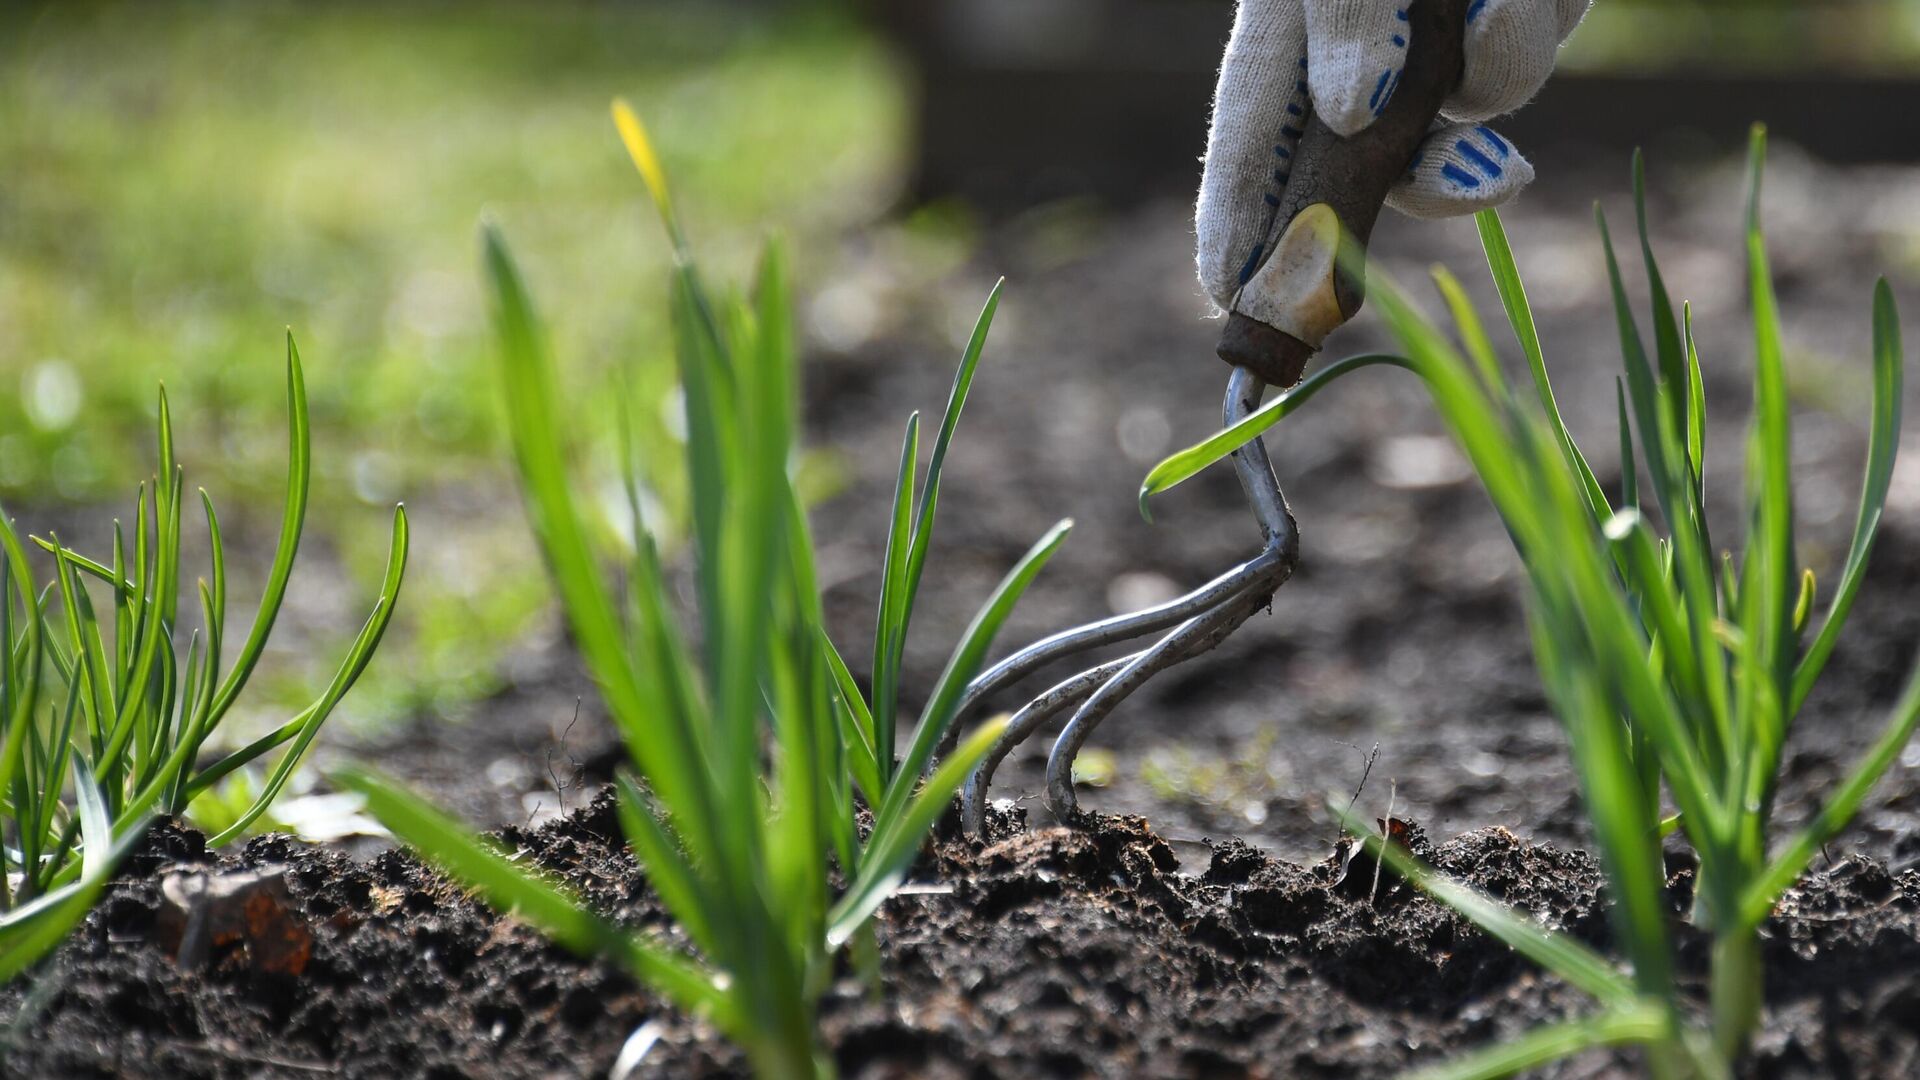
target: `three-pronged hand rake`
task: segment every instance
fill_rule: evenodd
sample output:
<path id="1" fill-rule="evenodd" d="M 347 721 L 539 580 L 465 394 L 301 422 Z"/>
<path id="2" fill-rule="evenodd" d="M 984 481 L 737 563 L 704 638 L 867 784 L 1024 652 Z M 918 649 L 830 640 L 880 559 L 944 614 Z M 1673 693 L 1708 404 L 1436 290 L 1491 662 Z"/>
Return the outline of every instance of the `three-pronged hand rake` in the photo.
<path id="1" fill-rule="evenodd" d="M 1232 367 L 1223 416 L 1229 426 L 1255 410 L 1266 387 L 1295 385 L 1326 334 L 1358 312 L 1365 287 L 1357 267 L 1389 188 L 1404 173 L 1463 68 L 1461 44 L 1467 0 L 1416 0 L 1410 6 L 1411 44 L 1398 88 L 1381 116 L 1365 130 L 1345 140 L 1312 117 L 1293 154 L 1291 171 L 1274 213 L 1265 252 L 1230 314 L 1217 351 Z M 1233 455 L 1234 465 L 1264 541 L 1260 553 L 1178 600 L 1060 632 L 1012 654 L 969 683 L 960 712 L 1057 659 L 1166 631 L 1150 646 L 1082 671 L 1048 689 L 1015 713 L 1000 741 L 982 762 L 963 791 L 964 821 L 969 831 L 980 832 L 992 773 L 1007 754 L 1056 715 L 1074 709 L 1048 757 L 1046 800 L 1054 815 L 1070 824 L 1079 818 L 1072 780 L 1072 763 L 1089 736 L 1116 706 L 1160 671 L 1212 649 L 1264 606 L 1292 573 L 1300 551 L 1297 529 L 1262 442 L 1256 438 Z"/>

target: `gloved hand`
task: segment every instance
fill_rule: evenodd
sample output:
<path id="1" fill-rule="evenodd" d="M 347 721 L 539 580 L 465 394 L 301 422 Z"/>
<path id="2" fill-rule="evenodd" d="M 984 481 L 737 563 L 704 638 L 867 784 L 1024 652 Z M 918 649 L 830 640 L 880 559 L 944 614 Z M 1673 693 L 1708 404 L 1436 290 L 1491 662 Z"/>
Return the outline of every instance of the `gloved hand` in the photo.
<path id="1" fill-rule="evenodd" d="M 1408 46 L 1407 0 L 1241 0 L 1221 68 L 1196 214 L 1198 269 L 1204 289 L 1223 310 L 1231 308 L 1236 294 L 1260 262 L 1292 156 L 1310 115 L 1317 115 L 1337 134 L 1348 137 L 1368 126 L 1392 98 Z M 1433 218 L 1469 213 L 1505 202 L 1532 180 L 1533 168 L 1512 144 L 1481 122 L 1519 108 L 1537 92 L 1553 68 L 1559 46 L 1584 16 L 1591 0 L 1468 0 L 1462 81 L 1442 106 L 1442 118 L 1423 141 L 1408 175 L 1393 188 L 1386 204 L 1414 217 Z"/>

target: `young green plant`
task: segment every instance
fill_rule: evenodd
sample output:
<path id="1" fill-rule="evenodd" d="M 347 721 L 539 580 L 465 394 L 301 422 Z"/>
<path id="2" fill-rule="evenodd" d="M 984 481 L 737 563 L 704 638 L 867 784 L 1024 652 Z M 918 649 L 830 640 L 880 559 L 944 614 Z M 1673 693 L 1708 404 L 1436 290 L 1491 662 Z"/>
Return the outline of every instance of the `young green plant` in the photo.
<path id="1" fill-rule="evenodd" d="M 995 302 L 990 299 L 962 363 L 912 529 L 906 525 L 917 421 L 911 421 L 888 556 L 873 700 L 865 699 L 825 632 L 809 529 L 791 474 L 797 431 L 798 380 L 789 301 L 778 247 L 765 253 L 751 302 L 705 288 L 675 214 L 660 164 L 633 112 L 616 102 L 615 122 L 665 224 L 677 259 L 672 300 L 685 409 L 698 639 L 678 627 L 666 569 L 647 530 L 637 466 L 627 454 L 626 492 L 633 537 L 623 603 L 606 584 L 591 536 L 597 531 L 569 484 L 562 414 L 545 345 L 522 279 L 498 231 L 485 230 L 485 263 L 493 293 L 514 447 L 528 513 L 578 646 L 629 749 L 634 777 L 617 782 L 623 829 L 653 888 L 686 935 L 686 947 L 615 927 L 401 788 L 362 770 L 343 775 L 393 833 L 453 875 L 577 951 L 610 956 L 688 1013 L 705 1017 L 742 1048 L 756 1074 L 816 1078 L 834 1071 L 815 1038 L 816 1003 L 833 972 L 836 954 L 902 882 L 932 826 L 1005 724 L 983 723 L 923 779 L 935 745 L 954 721 L 961 695 L 1010 609 L 1064 537 L 1065 523 L 1045 535 L 1004 579 L 954 650 L 900 762 L 890 749 L 899 654 L 934 515 L 940 466 L 967 392 Z M 855 817 L 858 801 L 873 809 L 872 827 L 863 837 Z"/>
<path id="2" fill-rule="evenodd" d="M 125 847 L 151 814 L 180 815 L 206 788 L 281 746 L 287 746 L 256 795 L 211 842 L 224 845 L 258 819 L 279 794 L 330 713 L 364 671 L 389 623 L 403 577 L 409 534 L 404 508 L 396 508 L 388 564 L 378 601 L 320 699 L 264 736 L 203 764 L 201 756 L 240 697 L 263 654 L 292 576 L 311 480 L 306 389 L 297 352 L 289 336 L 286 375 L 290 412 L 288 488 L 280 536 L 258 611 L 231 667 L 225 665 L 226 564 L 218 517 L 206 492 L 199 492 L 208 534 L 212 578 L 199 580 L 200 625 L 183 635 L 179 620 L 184 471 L 176 460 L 172 420 L 165 391 L 158 398 L 158 473 L 137 489 L 132 552 L 117 521 L 109 560 L 92 560 L 54 538 L 29 537 L 52 558 L 53 580 L 37 585 L 26 545 L 3 510 L 0 516 L 0 640 L 7 648 L 0 675 L 0 832 L 0 980 L 20 971 L 83 915 L 112 861 L 106 856 Z"/>
<path id="3" fill-rule="evenodd" d="M 1652 307 L 1653 351 L 1648 353 L 1625 293 L 1604 219 L 1599 220 L 1626 371 L 1618 399 L 1623 484 L 1617 503 L 1604 489 L 1561 418 L 1524 288 L 1497 214 L 1482 212 L 1478 224 L 1496 288 L 1530 371 L 1537 405 L 1525 405 L 1500 366 L 1466 294 L 1446 271 L 1434 273 L 1459 335 L 1459 347 L 1376 271 L 1370 295 L 1407 353 L 1338 363 L 1235 427 L 1156 466 L 1142 486 L 1142 500 L 1177 483 L 1291 412 L 1323 386 L 1351 370 L 1384 362 L 1416 372 L 1491 496 L 1525 564 L 1536 665 L 1564 727 L 1611 889 L 1614 936 L 1630 961 L 1625 975 L 1603 956 L 1434 873 L 1376 835 L 1367 838 L 1393 865 L 1494 935 L 1601 1001 L 1600 1015 L 1537 1032 L 1435 1072 L 1452 1078 L 1502 1075 L 1599 1044 L 1641 1043 L 1655 1075 L 1728 1075 L 1759 1023 L 1763 989 L 1758 933 L 1779 896 L 1801 876 L 1814 852 L 1848 824 L 1871 787 L 1899 755 L 1920 719 L 1920 672 L 1896 704 L 1884 733 L 1811 821 L 1780 844 L 1768 844 L 1785 740 L 1859 592 L 1890 485 L 1900 422 L 1902 351 L 1891 294 L 1883 280 L 1872 297 L 1873 406 L 1865 477 L 1850 548 L 1825 613 L 1814 622 L 1814 577 L 1795 560 L 1788 400 L 1778 314 L 1758 215 L 1765 132 L 1756 126 L 1751 142 L 1746 248 L 1755 354 L 1754 413 L 1747 441 L 1745 550 L 1716 562 L 1706 514 L 1704 391 L 1689 312 L 1676 317 L 1648 237 L 1641 164 L 1634 159 L 1635 206 Z M 1661 835 L 1676 824 L 1699 858 L 1693 922 L 1711 938 L 1708 1011 L 1704 1025 L 1693 1024 L 1679 999 L 1666 914 Z M 1650 482 L 1645 505 L 1635 475 L 1643 464 Z M 1662 790 L 1680 813 L 1661 822 Z"/>

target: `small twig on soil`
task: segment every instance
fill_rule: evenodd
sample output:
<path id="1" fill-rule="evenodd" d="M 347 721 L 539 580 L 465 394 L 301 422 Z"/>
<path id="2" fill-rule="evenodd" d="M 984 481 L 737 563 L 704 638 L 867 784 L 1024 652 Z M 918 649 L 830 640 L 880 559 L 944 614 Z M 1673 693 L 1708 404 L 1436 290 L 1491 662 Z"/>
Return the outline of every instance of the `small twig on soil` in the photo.
<path id="1" fill-rule="evenodd" d="M 1391 842 L 1393 831 L 1393 815 L 1397 798 L 1397 780 L 1391 780 L 1390 785 L 1390 798 L 1381 840 L 1381 849 L 1376 855 L 1373 878 L 1369 895 L 1369 907 L 1374 905 L 1381 874 L 1381 867 L 1385 861 L 1384 854 L 1385 845 Z"/>
<path id="2" fill-rule="evenodd" d="M 1362 775 L 1351 797 L 1343 819 L 1351 816 L 1352 810 L 1361 794 L 1380 753 L 1380 744 L 1376 741 L 1366 756 Z M 1335 839 L 1335 844 L 1340 843 L 1338 835 Z M 1357 751 L 1358 747 L 1347 743 Z M 1345 830 L 1343 826 L 1342 835 Z"/>
<path id="3" fill-rule="evenodd" d="M 565 812 L 565 793 L 568 788 L 578 786 L 584 764 L 567 750 L 571 732 L 577 724 L 581 712 L 582 698 L 576 697 L 575 706 L 569 722 L 560 734 L 558 744 L 561 751 L 565 753 L 569 764 L 574 769 L 568 782 L 561 781 L 554 768 L 554 747 L 550 744 L 546 752 L 546 760 L 548 775 L 555 788 L 561 811 Z"/>
<path id="4" fill-rule="evenodd" d="M 585 765 L 581 760 L 573 756 L 567 748 L 570 735 L 580 716 L 582 700 L 577 696 L 574 709 L 569 722 L 560 734 L 557 741 L 558 748 L 564 753 L 572 770 L 569 780 L 562 782 L 554 766 L 555 743 L 550 741 L 545 750 L 546 770 L 555 792 L 558 804 L 557 813 L 564 815 L 566 811 L 566 790 L 580 786 L 584 775 Z M 539 809 L 537 805 L 529 811 L 523 827 L 530 827 Z"/>

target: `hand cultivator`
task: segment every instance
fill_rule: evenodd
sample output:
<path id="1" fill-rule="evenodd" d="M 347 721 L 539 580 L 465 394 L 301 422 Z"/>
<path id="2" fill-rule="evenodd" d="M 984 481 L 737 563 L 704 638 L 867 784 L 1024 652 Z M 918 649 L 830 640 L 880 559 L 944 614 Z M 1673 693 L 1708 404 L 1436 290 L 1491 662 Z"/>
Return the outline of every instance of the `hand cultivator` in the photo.
<path id="1" fill-rule="evenodd" d="M 1298 109 L 1274 105 L 1274 181 L 1284 186 L 1264 198 L 1272 213 L 1264 240 L 1250 253 L 1217 352 L 1232 367 L 1223 416 L 1229 427 L 1256 409 L 1266 386 L 1293 387 L 1326 335 L 1357 313 L 1365 292 L 1358 261 L 1391 187 L 1410 171 L 1448 93 L 1460 79 L 1466 0 L 1418 0 L 1407 8 L 1413 44 L 1389 99 L 1370 126 L 1345 139 L 1314 115 L 1296 132 Z M 1018 710 L 964 789 L 964 821 L 969 831 L 980 831 L 992 772 L 1008 753 L 1059 714 L 1073 709 L 1048 758 L 1046 802 L 1056 817 L 1071 823 L 1078 818 L 1071 768 L 1082 745 L 1112 710 L 1159 672 L 1214 648 L 1271 599 L 1292 574 L 1300 550 L 1296 525 L 1262 442 L 1257 438 L 1232 455 L 1236 470 L 1264 542 L 1260 553 L 1177 600 L 1060 632 L 1018 651 L 970 683 L 961 711 L 1054 661 L 1102 647 L 1166 632 L 1148 647 L 1096 665 L 1053 686 Z"/>

